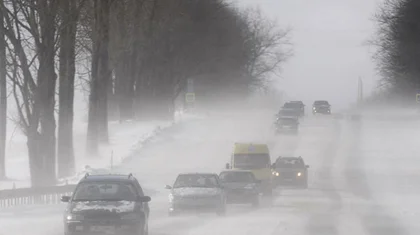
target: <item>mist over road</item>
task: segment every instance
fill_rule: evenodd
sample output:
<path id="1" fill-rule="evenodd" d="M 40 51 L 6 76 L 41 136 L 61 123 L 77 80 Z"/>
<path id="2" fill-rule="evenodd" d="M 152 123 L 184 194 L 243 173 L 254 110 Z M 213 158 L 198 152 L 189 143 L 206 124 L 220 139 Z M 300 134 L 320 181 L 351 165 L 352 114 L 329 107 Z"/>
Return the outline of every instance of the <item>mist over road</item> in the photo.
<path id="1" fill-rule="evenodd" d="M 299 135 L 274 135 L 271 126 L 273 114 L 268 110 L 257 112 L 243 112 L 215 113 L 174 127 L 150 144 L 138 151 L 129 158 L 116 170 L 131 172 L 138 178 L 148 194 L 152 197 L 149 235 L 222 234 L 291 234 L 322 235 L 393 235 L 420 234 L 420 229 L 415 223 L 420 207 L 418 202 L 412 199 L 420 195 L 420 191 L 414 186 L 419 176 L 414 174 L 415 167 L 404 168 L 420 162 L 414 162 L 415 141 L 403 141 L 394 137 L 409 136 L 415 137 L 412 127 L 418 127 L 420 122 L 413 121 L 409 124 L 403 121 L 393 120 L 392 124 L 368 119 L 360 122 L 352 122 L 348 120 L 338 120 L 325 116 L 307 116 L 302 120 Z M 309 166 L 309 188 L 305 190 L 299 189 L 277 189 L 272 200 L 265 199 L 260 208 L 254 209 L 247 205 L 241 206 L 229 206 L 226 217 L 218 217 L 212 214 L 186 215 L 173 218 L 167 216 L 168 198 L 168 191 L 164 189 L 164 184 L 172 184 L 177 174 L 183 172 L 219 172 L 228 161 L 234 143 L 243 141 L 264 142 L 269 144 L 273 161 L 280 155 L 302 156 Z M 5 235 L 49 235 L 62 234 L 62 214 L 64 205 L 39 208 L 9 210 L 0 212 L 0 234 Z M 22 224 L 27 224 L 29 228 L 23 228 Z M 392 155 L 398 152 L 398 156 Z"/>

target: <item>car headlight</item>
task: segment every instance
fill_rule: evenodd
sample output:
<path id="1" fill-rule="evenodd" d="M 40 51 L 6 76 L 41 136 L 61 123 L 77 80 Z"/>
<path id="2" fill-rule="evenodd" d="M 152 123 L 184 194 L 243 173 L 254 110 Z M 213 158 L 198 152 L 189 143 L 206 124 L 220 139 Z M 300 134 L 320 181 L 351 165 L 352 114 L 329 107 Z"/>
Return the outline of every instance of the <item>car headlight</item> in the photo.
<path id="1" fill-rule="evenodd" d="M 131 214 L 126 214 L 122 216 L 121 217 L 122 220 L 133 220 L 137 219 L 137 215 L 133 213 L 129 213 Z"/>
<path id="2" fill-rule="evenodd" d="M 66 216 L 66 220 L 69 221 L 82 221 L 84 218 L 84 216 L 79 214 L 69 214 Z"/>
<path id="3" fill-rule="evenodd" d="M 272 174 L 276 176 L 279 176 L 280 175 L 279 172 L 273 171 Z"/>
<path id="4" fill-rule="evenodd" d="M 298 172 L 297 175 L 299 177 L 303 174 L 300 172 Z"/>

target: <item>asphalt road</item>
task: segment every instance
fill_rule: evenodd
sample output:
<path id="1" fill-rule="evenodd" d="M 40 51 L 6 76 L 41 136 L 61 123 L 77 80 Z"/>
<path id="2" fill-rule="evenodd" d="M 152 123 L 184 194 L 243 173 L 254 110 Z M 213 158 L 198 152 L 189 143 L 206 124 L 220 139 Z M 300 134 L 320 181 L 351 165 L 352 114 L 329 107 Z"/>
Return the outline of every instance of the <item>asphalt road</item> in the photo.
<path id="1" fill-rule="evenodd" d="M 302 121 L 299 135 L 274 136 L 270 128 L 273 114 L 265 112 L 237 113 L 216 114 L 175 127 L 146 147 L 134 153 L 132 157 L 127 159 L 119 170 L 134 173 L 152 198 L 149 231 L 150 235 L 223 234 L 250 234 L 267 235 L 271 234 L 308 235 L 397 235 L 420 234 L 420 228 L 416 222 L 420 212 L 420 205 L 419 201 L 420 189 L 417 185 L 420 179 L 420 175 L 417 171 L 420 153 L 415 139 L 420 122 L 414 120 L 406 121 L 402 120 L 380 121 L 369 119 L 358 122 L 339 120 L 324 116 L 315 117 L 309 116 Z M 309 166 L 309 189 L 278 189 L 272 199 L 264 199 L 260 208 L 254 209 L 250 206 L 229 206 L 226 217 L 219 217 L 213 214 L 186 215 L 173 218 L 167 216 L 168 193 L 164 188 L 164 184 L 172 184 L 177 174 L 181 172 L 219 172 L 229 159 L 234 141 L 246 141 L 265 142 L 269 144 L 273 160 L 280 155 L 301 155 Z M 62 234 L 62 210 L 64 205 L 39 208 L 20 208 L 0 212 L 0 235 L 30 235 Z"/>

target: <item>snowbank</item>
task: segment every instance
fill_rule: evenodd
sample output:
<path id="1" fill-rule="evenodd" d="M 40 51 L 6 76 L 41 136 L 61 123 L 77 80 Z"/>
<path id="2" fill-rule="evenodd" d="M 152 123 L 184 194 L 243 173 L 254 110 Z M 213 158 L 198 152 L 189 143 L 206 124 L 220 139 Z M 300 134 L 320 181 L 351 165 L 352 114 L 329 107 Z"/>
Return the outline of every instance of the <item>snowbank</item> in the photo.
<path id="1" fill-rule="evenodd" d="M 131 121 L 122 123 L 114 122 L 109 122 L 109 132 L 110 144 L 100 148 L 100 157 L 96 158 L 91 158 L 85 155 L 85 148 L 87 123 L 76 122 L 74 128 L 74 144 L 76 160 L 76 169 L 80 169 L 76 175 L 67 179 L 60 179 L 58 184 L 64 184 L 65 182 L 72 183 L 76 182 L 87 173 L 95 174 L 109 172 L 110 168 L 119 164 L 134 151 L 138 149 L 158 135 L 167 128 L 172 126 L 182 121 L 186 121 L 197 117 L 193 114 L 185 114 L 177 111 L 174 122 L 161 122 L 157 121 L 147 122 L 139 122 Z M 0 181 L 0 189 L 4 189 L 16 187 L 26 187 L 30 186 L 29 166 L 27 154 L 26 141 L 25 136 L 16 129 L 10 136 L 10 140 L 8 144 L 6 164 L 7 170 L 7 175 L 10 180 L 6 181 Z"/>

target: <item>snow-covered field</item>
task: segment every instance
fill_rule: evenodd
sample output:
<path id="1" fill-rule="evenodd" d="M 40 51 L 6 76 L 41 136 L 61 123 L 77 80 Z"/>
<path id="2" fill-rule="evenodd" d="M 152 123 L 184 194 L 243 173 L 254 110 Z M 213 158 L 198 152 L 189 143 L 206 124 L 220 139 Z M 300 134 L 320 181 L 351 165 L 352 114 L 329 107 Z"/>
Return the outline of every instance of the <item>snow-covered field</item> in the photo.
<path id="1" fill-rule="evenodd" d="M 298 136 L 274 136 L 270 129 L 273 116 L 270 111 L 212 114 L 205 118 L 190 120 L 175 126 L 124 160 L 117 170 L 135 174 L 152 198 L 149 230 L 151 235 L 182 235 L 231 234 L 350 235 L 397 235 L 420 234 L 420 229 L 417 225 L 420 211 L 418 200 L 420 193 L 417 183 L 420 178 L 418 171 L 420 151 L 416 139 L 420 125 L 420 121 L 410 120 L 376 121 L 372 119 L 363 120 L 359 123 L 346 120 L 335 120 L 329 117 L 307 117 L 303 122 Z M 234 141 L 245 141 L 266 142 L 270 145 L 273 160 L 280 155 L 301 155 L 310 166 L 309 189 L 305 190 L 284 189 L 277 191 L 273 200 L 265 200 L 260 208 L 254 209 L 248 206 L 229 206 L 227 216 L 223 218 L 211 214 L 195 215 L 187 215 L 173 218 L 167 217 L 167 191 L 163 189 L 164 185 L 173 183 L 174 177 L 181 172 L 197 171 L 216 172 L 220 171 L 228 160 Z M 30 234 L 57 235 L 62 233 L 62 214 L 64 205 L 26 209 L 22 207 L 0 211 L 0 235 L 21 235 Z"/>

